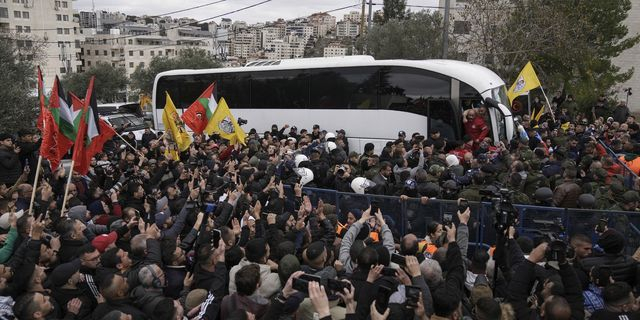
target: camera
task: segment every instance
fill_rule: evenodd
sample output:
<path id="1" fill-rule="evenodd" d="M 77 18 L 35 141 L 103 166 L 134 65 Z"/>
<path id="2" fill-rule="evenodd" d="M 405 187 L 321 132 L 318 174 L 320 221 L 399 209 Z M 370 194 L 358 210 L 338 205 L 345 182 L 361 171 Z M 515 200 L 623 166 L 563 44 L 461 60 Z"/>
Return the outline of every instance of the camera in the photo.
<path id="1" fill-rule="evenodd" d="M 246 125 L 248 122 L 248 120 L 242 118 L 238 118 L 237 121 L 238 125 L 243 126 L 241 125 Z"/>
<path id="2" fill-rule="evenodd" d="M 339 177 L 345 176 L 344 175 L 346 171 L 346 169 L 344 165 L 340 165 L 342 166 L 339 166 L 336 172 L 336 175 Z"/>
<path id="3" fill-rule="evenodd" d="M 518 212 L 513 205 L 512 202 L 513 191 L 505 188 L 501 188 L 497 189 L 495 188 L 487 188 L 479 190 L 480 195 L 484 198 L 489 198 L 492 203 L 492 207 L 495 212 L 495 227 L 498 232 L 503 232 L 516 224 L 519 216 Z"/>
<path id="4" fill-rule="evenodd" d="M 545 253 L 546 261 L 554 261 L 562 263 L 567 260 L 567 245 L 563 241 L 559 240 L 552 240 L 549 244 Z"/>

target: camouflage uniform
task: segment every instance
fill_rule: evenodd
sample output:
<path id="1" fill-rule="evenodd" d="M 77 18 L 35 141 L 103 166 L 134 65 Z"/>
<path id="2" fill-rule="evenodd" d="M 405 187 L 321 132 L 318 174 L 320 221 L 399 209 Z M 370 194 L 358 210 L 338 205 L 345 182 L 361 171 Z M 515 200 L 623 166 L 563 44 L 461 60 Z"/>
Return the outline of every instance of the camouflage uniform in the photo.
<path id="1" fill-rule="evenodd" d="M 466 187 L 459 193 L 459 197 L 462 198 L 466 199 L 470 201 L 481 201 L 482 197 L 479 190 L 483 189 L 483 186 L 473 184 Z"/>

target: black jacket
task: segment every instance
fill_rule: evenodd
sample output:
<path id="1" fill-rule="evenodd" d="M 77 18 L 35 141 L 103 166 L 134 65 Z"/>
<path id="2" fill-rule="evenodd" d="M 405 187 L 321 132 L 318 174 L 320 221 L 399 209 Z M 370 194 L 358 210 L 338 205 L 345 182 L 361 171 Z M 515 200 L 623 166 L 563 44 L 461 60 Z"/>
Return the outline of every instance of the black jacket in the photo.
<path id="1" fill-rule="evenodd" d="M 104 303 L 99 304 L 96 308 L 93 313 L 93 319 L 100 319 L 113 310 L 117 310 L 127 314 L 131 315 L 133 320 L 144 320 L 148 319 L 144 312 L 133 306 L 130 298 L 125 298 L 123 299 L 115 300 Z"/>
<path id="2" fill-rule="evenodd" d="M 640 268 L 640 264 L 630 256 L 620 255 L 605 254 L 601 256 L 589 257 L 582 260 L 582 269 L 588 274 L 593 266 L 610 267 L 614 281 L 622 281 L 626 282 L 633 287 L 637 287 L 638 283 Z"/>
<path id="3" fill-rule="evenodd" d="M 14 150 L 0 145 L 0 184 L 5 184 L 9 187 L 13 186 L 19 178 L 22 172 L 22 168 L 18 154 L 13 151 Z"/>

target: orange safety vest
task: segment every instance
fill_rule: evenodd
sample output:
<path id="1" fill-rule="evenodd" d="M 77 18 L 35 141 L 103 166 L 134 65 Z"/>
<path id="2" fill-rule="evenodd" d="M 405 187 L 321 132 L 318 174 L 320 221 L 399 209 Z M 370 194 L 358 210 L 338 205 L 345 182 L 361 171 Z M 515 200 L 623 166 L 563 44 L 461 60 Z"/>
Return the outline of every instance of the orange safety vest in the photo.
<path id="1" fill-rule="evenodd" d="M 342 238 L 346 232 L 347 228 L 348 230 L 348 225 L 344 224 L 341 224 L 339 221 L 336 228 L 336 236 Z"/>
<path id="2" fill-rule="evenodd" d="M 369 236 L 375 243 L 379 242 L 379 233 L 375 231 L 371 232 L 370 232 Z"/>
<path id="3" fill-rule="evenodd" d="M 621 156 L 620 158 L 619 156 L 619 160 L 632 170 L 634 173 L 639 174 L 640 174 L 640 157 L 636 157 L 636 158 L 630 161 L 626 161 L 625 158 L 625 156 Z"/>

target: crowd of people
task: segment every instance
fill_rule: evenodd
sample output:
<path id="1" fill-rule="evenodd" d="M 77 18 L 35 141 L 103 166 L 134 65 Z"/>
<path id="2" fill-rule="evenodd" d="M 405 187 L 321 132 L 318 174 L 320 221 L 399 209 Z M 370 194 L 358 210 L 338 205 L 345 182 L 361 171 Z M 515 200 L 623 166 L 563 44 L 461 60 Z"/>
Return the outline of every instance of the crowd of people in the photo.
<path id="1" fill-rule="evenodd" d="M 511 141 L 491 141 L 486 107 L 480 106 L 464 111 L 462 123 L 466 133 L 462 141 L 448 141 L 437 131 L 407 135 L 403 130 L 381 150 L 367 143 L 362 154 L 349 148 L 346 130 L 325 131 L 316 125 L 309 131 L 285 125 L 260 134 L 251 129 L 244 145 L 230 145 L 216 136 L 194 135 L 191 147 L 178 155 L 166 151 L 173 147 L 169 136 L 147 130 L 138 142 L 132 133 L 110 141 L 93 161 L 88 175 L 82 176 L 65 167 L 51 168 L 45 163 L 33 190 L 40 137 L 30 130 L 0 136 L 0 319 L 399 319 L 640 319 L 640 303 L 634 298 L 640 284 L 640 254 L 626 256 L 624 232 L 598 224 L 595 239 L 588 233 L 575 233 L 563 241 L 552 234 L 534 238 L 516 234 L 517 219 L 498 228 L 495 250 L 469 245 L 472 209 L 465 202 L 480 201 L 482 188 L 509 188 L 513 203 L 561 207 L 635 211 L 640 201 L 636 186 L 624 185 L 622 162 L 632 169 L 640 166 L 640 126 L 627 110 L 610 109 L 600 100 L 590 115 L 578 112 L 570 96 L 552 100 L 556 113 L 532 121 L 527 114 L 518 119 L 518 135 Z M 347 193 L 397 196 L 397 202 L 413 199 L 427 209 L 430 199 L 458 200 L 458 209 L 450 220 L 436 221 L 419 214 L 409 217 L 409 229 L 400 235 L 390 207 L 346 197 L 338 207 L 321 199 L 312 201 L 305 187 L 331 189 Z M 620 155 L 620 160 L 607 153 L 602 143 Z"/>

